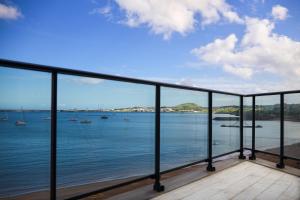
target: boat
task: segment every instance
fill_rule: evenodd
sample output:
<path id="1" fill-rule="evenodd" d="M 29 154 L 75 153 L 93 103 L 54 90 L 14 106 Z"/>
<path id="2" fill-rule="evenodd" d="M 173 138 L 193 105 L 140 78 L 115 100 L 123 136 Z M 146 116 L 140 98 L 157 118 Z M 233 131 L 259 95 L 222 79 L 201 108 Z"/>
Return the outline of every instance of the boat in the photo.
<path id="1" fill-rule="evenodd" d="M 26 122 L 22 120 L 17 120 L 15 124 L 17 126 L 25 126 L 26 124 Z"/>
<path id="2" fill-rule="evenodd" d="M 44 120 L 51 120 L 51 117 L 45 117 Z"/>
<path id="3" fill-rule="evenodd" d="M 28 123 L 26 123 L 23 109 L 21 107 L 22 115 L 22 120 L 17 120 L 15 123 L 16 126 L 24 126 Z"/>
<path id="4" fill-rule="evenodd" d="M 71 118 L 70 117 L 69 121 L 75 122 L 79 120 L 76 118 Z"/>
<path id="5" fill-rule="evenodd" d="M 102 118 L 100 119 L 108 119 L 108 116 L 104 115 L 100 117 Z"/>
<path id="6" fill-rule="evenodd" d="M 130 120 L 128 118 L 124 118 L 124 121 L 129 122 Z"/>
<path id="7" fill-rule="evenodd" d="M 238 128 L 241 126 L 237 125 L 227 125 L 223 124 L 219 126 L 222 127 L 231 127 Z M 252 128 L 252 126 L 250 125 L 244 125 L 243 128 Z M 262 126 L 260 125 L 256 125 L 255 128 L 262 128 Z"/>
<path id="8" fill-rule="evenodd" d="M 83 124 L 89 124 L 93 121 L 89 120 L 81 120 L 80 123 Z"/>
<path id="9" fill-rule="evenodd" d="M 0 121 L 8 121 L 8 117 L 7 114 L 3 116 L 0 116 Z"/>
<path id="10" fill-rule="evenodd" d="M 240 126 L 236 125 L 228 125 L 222 124 L 221 127 L 236 127 L 236 128 Z"/>
<path id="11" fill-rule="evenodd" d="M 213 120 L 220 121 L 238 121 L 239 120 L 239 116 L 217 116 L 219 117 L 214 117 Z"/>

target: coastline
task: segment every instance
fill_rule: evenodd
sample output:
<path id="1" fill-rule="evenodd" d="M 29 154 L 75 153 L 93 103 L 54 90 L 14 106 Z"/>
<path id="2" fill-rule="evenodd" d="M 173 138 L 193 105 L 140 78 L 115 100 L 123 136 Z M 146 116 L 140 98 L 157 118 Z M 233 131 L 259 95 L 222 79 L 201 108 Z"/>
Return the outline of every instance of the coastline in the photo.
<path id="1" fill-rule="evenodd" d="M 284 154 L 287 156 L 296 158 L 300 158 L 300 143 L 296 143 L 289 145 L 285 145 L 284 148 Z M 276 148 L 266 149 L 265 151 L 272 153 L 277 154 L 280 152 L 280 148 L 278 147 Z"/>
<path id="2" fill-rule="evenodd" d="M 142 177 L 144 176 L 135 176 L 133 177 L 123 178 L 119 179 L 90 183 L 83 184 L 66 187 L 58 188 L 56 192 L 57 194 L 57 198 L 59 199 L 63 199 L 68 198 L 100 189 L 103 188 L 126 182 L 137 179 Z M 0 197 L 0 200 L 48 200 L 50 195 L 50 191 L 48 190 L 42 190 L 38 191 L 35 191 L 14 196 L 4 197 Z"/>

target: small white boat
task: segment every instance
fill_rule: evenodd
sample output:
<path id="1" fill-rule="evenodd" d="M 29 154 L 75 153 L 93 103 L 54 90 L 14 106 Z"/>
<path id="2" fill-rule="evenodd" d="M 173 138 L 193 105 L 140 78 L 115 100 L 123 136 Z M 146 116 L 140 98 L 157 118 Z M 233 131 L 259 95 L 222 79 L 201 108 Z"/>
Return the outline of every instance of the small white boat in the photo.
<path id="1" fill-rule="evenodd" d="M 21 109 L 22 113 L 22 120 L 17 120 L 15 123 L 16 126 L 26 126 L 27 122 L 26 124 L 25 117 L 23 109 Z"/>
<path id="2" fill-rule="evenodd" d="M 26 124 L 26 122 L 22 120 L 17 120 L 15 124 L 17 126 L 25 126 Z"/>

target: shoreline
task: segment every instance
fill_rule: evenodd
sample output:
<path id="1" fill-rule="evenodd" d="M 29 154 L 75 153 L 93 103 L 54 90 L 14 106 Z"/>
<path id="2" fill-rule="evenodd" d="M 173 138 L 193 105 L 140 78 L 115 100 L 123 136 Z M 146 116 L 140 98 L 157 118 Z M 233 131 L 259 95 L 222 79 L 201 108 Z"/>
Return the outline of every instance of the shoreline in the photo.
<path id="1" fill-rule="evenodd" d="M 140 178 L 145 176 L 132 176 L 134 177 L 123 178 L 98 182 L 88 183 L 64 187 L 57 188 L 56 192 L 58 200 L 59 199 L 63 199 L 73 197 L 82 194 L 90 192 L 101 189 L 102 188 L 108 187 L 125 182 L 126 182 Z M 40 191 L 35 191 L 16 195 L 12 196 L 2 197 L 0 197 L 0 200 L 48 200 L 50 196 L 50 190 L 38 190 Z"/>
<path id="2" fill-rule="evenodd" d="M 285 145 L 284 148 L 285 156 L 292 157 L 300 159 L 300 142 L 298 143 L 297 143 L 289 145 Z M 278 163 L 279 159 L 279 155 L 271 155 L 261 152 L 257 152 L 256 155 L 259 158 L 270 161 L 276 163 Z M 285 165 L 295 168 L 300 169 L 300 161 L 295 160 L 291 159 L 285 159 L 284 161 Z M 265 152 L 276 153 L 274 154 L 279 154 L 280 148 L 278 147 L 276 148 L 272 148 L 264 150 Z"/>
<path id="3" fill-rule="evenodd" d="M 298 158 L 300 159 L 300 142 L 299 142 L 297 143 L 296 143 L 288 145 L 284 145 L 284 155 L 289 157 Z M 277 148 L 271 148 L 264 150 L 264 151 L 276 154 L 279 154 L 280 150 L 280 147 L 275 147 Z"/>
<path id="4" fill-rule="evenodd" d="M 141 175 L 139 176 L 134 176 L 130 177 L 111 180 L 107 180 L 90 183 L 86 183 L 65 187 L 57 188 L 56 192 L 59 199 L 63 199 L 73 197 L 82 194 L 97 190 L 103 188 L 126 182 L 140 178 L 147 175 Z M 21 194 L 13 196 L 4 197 L 0 197 L 0 200 L 38 200 L 49 199 L 50 191 L 48 190 L 38 190 L 40 191 L 35 191 Z M 300 158 L 300 142 L 288 145 L 285 145 L 285 156 Z M 291 161 L 286 159 L 286 164 L 300 169 L 300 162 Z M 270 148 L 263 151 L 279 154 L 280 147 Z M 270 160 L 270 156 L 263 153 L 257 153 L 259 157 L 264 158 L 262 159 Z M 277 161 L 278 158 L 274 159 L 271 161 Z"/>

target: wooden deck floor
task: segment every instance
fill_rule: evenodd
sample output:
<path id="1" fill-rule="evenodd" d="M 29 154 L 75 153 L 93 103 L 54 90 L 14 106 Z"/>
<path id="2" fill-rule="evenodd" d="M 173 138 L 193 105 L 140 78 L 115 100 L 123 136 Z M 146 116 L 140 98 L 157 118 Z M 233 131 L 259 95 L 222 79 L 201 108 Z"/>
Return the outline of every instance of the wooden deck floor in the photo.
<path id="1" fill-rule="evenodd" d="M 169 192 L 153 198 L 153 200 L 191 200 L 212 199 L 210 200 L 219 199 L 239 199 L 244 200 L 249 199 L 276 200 L 274 199 L 296 200 L 300 200 L 300 178 L 296 176 L 251 162 L 246 161 L 239 164 L 189 184 Z"/>

